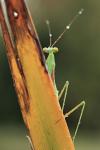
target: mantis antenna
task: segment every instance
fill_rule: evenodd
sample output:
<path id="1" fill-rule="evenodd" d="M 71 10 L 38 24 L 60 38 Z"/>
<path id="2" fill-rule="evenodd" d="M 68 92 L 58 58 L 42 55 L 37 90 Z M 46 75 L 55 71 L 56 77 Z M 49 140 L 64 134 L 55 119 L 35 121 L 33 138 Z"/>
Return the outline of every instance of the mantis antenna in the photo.
<path id="1" fill-rule="evenodd" d="M 81 8 L 76 15 L 75 17 L 74 15 L 74 17 L 69 24 L 65 27 L 64 31 L 60 34 L 56 40 L 51 46 L 52 47 L 59 41 L 67 30 L 69 30 L 72 25 L 77 19 L 81 14 L 82 16 L 82 14 L 84 10 L 85 9 Z M 50 27 L 49 25 L 49 29 L 50 31 Z M 52 37 L 52 34 L 51 35 Z M 49 36 L 50 36 L 50 35 L 49 34 Z"/>
<path id="2" fill-rule="evenodd" d="M 49 47 L 53 46 L 52 45 L 52 36 L 50 24 L 49 20 L 46 20 L 46 22 L 48 29 L 49 33 L 50 43 Z"/>

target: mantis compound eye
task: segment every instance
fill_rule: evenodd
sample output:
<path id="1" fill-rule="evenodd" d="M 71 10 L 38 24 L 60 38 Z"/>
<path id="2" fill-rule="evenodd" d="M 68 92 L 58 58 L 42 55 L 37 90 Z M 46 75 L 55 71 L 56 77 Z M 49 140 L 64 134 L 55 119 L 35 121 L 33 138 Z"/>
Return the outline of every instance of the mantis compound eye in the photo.
<path id="1" fill-rule="evenodd" d="M 56 47 L 53 47 L 52 49 L 54 53 L 56 53 L 60 50 Z"/>
<path id="2" fill-rule="evenodd" d="M 49 49 L 46 47 L 44 47 L 43 50 L 43 52 L 48 53 L 49 53 Z"/>

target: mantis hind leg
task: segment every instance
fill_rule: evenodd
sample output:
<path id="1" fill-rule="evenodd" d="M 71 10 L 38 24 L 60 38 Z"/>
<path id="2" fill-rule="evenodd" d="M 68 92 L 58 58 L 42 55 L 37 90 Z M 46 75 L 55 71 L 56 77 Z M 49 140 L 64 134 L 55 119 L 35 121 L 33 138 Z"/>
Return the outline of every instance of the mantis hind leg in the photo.
<path id="1" fill-rule="evenodd" d="M 62 106 L 62 110 L 63 112 L 64 108 L 66 100 L 67 93 L 68 89 L 69 83 L 70 82 L 66 81 L 58 97 L 59 101 L 60 100 L 63 94 L 64 94 L 64 97 Z M 64 92 L 65 92 L 66 93 L 64 93 Z"/>
<path id="2" fill-rule="evenodd" d="M 31 149 L 31 150 L 35 150 L 34 149 L 30 136 L 27 135 L 26 138 L 28 139 Z"/>
<path id="3" fill-rule="evenodd" d="M 85 108 L 85 101 L 83 101 L 76 106 L 71 110 L 68 113 L 65 114 L 65 118 L 70 116 L 74 111 L 78 110 L 80 107 L 83 107 L 81 108 L 81 112 L 79 117 L 77 125 L 74 133 L 74 136 L 73 136 L 73 142 L 74 142 L 74 140 L 75 140 L 81 121 L 82 118 L 82 115 L 83 115 L 84 109 Z M 67 91 L 68 91 L 69 82 L 68 81 L 66 81 L 59 95 L 58 98 L 60 100 L 63 94 L 64 93 L 64 99 L 63 99 L 63 104 L 62 104 L 62 112 L 64 110 L 65 102 L 66 102 Z M 64 92 L 65 92 L 65 93 Z"/>
<path id="4" fill-rule="evenodd" d="M 82 107 L 81 110 L 81 111 L 78 121 L 74 134 L 73 138 L 73 142 L 74 142 L 79 128 L 81 121 L 84 110 L 85 106 L 85 101 L 82 101 L 81 103 L 76 106 L 71 110 L 69 112 L 65 114 L 65 118 L 68 117 L 70 116 L 68 115 L 70 115 L 79 108 Z"/>

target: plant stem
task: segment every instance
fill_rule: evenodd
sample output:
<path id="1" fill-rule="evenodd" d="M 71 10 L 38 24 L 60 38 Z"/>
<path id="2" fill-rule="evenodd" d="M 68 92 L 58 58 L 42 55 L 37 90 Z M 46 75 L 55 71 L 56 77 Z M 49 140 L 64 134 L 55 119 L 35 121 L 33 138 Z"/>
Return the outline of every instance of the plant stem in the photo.
<path id="1" fill-rule="evenodd" d="M 12 33 L 12 37 L 14 45 L 14 47 L 12 43 L 11 38 L 8 31 L 4 16 L 3 15 L 2 9 L 0 6 L 0 21 L 7 52 L 7 55 L 14 83 L 18 97 L 21 110 L 24 121 L 29 133 L 30 138 L 34 147 L 34 150 L 74 150 L 74 146 L 63 114 L 60 107 L 59 102 L 55 94 L 53 84 L 51 79 L 47 71 L 45 66 L 45 62 L 44 58 L 35 28 L 33 24 L 30 16 L 25 4 L 24 0 L 6 0 L 5 2 L 6 6 L 6 10 L 8 15 L 8 18 Z"/>

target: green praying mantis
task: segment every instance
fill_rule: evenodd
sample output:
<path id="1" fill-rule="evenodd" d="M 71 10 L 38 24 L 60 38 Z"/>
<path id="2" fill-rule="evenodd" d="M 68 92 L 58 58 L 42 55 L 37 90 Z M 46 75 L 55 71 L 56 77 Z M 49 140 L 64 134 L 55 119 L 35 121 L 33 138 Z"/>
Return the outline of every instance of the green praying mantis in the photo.
<path id="1" fill-rule="evenodd" d="M 59 92 L 56 85 L 55 78 L 55 65 L 56 67 L 55 58 L 55 53 L 56 53 L 60 50 L 56 47 L 53 46 L 61 39 L 65 32 L 69 30 L 71 26 L 78 17 L 83 13 L 84 9 L 81 9 L 68 25 L 66 26 L 64 30 L 59 36 L 56 41 L 52 44 L 52 36 L 51 31 L 50 24 L 48 20 L 46 22 L 48 29 L 49 33 L 50 43 L 49 47 L 47 47 L 43 48 L 43 52 L 48 54 L 48 56 L 46 60 L 46 65 L 48 70 L 49 76 L 50 74 L 52 81 L 53 79 L 54 91 L 55 89 L 55 94 L 57 97 L 59 101 L 64 93 L 64 97 L 62 107 L 62 112 L 63 112 L 65 105 L 66 99 L 69 83 L 70 82 L 66 81 L 60 93 Z M 79 108 L 81 108 L 81 111 L 78 121 L 74 134 L 73 138 L 73 142 L 74 142 L 79 128 L 82 117 L 84 111 L 85 105 L 85 101 L 81 101 L 81 102 L 68 112 L 63 116 L 66 118 L 67 118 L 74 112 Z M 29 136 L 26 136 L 31 146 L 32 150 L 35 148 L 33 146 L 31 140 Z"/>
<path id="2" fill-rule="evenodd" d="M 84 9 L 82 8 L 72 20 L 65 28 L 64 30 L 59 36 L 56 41 L 52 44 L 52 35 L 49 21 L 47 19 L 46 23 L 48 27 L 50 42 L 50 43 L 49 47 L 47 47 L 43 48 L 43 52 L 48 53 L 48 56 L 46 60 L 46 64 L 48 71 L 48 72 L 51 77 L 52 78 L 55 91 L 56 97 L 57 95 L 57 97 L 59 101 L 64 93 L 64 97 L 62 107 L 62 111 L 64 110 L 66 99 L 68 89 L 69 83 L 70 82 L 66 81 L 60 93 L 59 92 L 56 85 L 55 78 L 55 53 L 57 53 L 59 51 L 57 47 L 54 47 L 57 42 L 61 39 L 65 32 L 69 30 L 71 26 L 78 17 L 83 13 Z M 78 131 L 79 127 L 82 117 L 85 106 L 85 101 L 83 101 L 80 103 L 71 110 L 64 115 L 66 119 L 68 117 L 75 111 L 79 108 L 81 108 L 81 111 L 78 121 L 75 131 L 73 138 L 73 143 L 74 141 Z"/>

